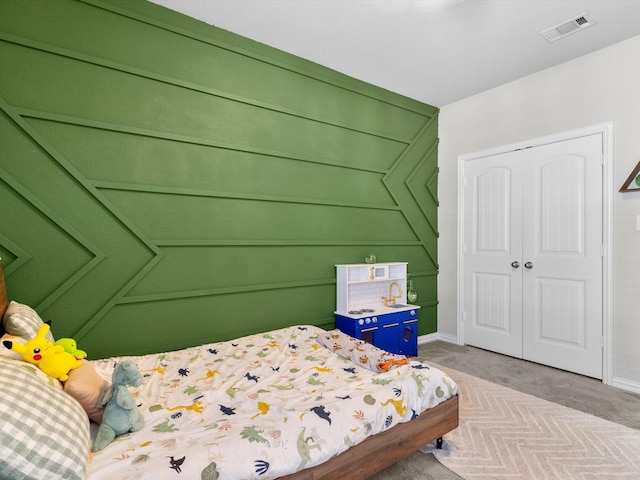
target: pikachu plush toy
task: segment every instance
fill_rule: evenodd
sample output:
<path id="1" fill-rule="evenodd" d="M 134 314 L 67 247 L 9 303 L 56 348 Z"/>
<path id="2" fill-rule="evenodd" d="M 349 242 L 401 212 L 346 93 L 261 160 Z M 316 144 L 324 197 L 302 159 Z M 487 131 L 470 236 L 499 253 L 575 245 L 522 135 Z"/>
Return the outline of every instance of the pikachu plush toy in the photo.
<path id="1" fill-rule="evenodd" d="M 20 354 L 24 360 L 39 367 L 46 374 L 63 382 L 67 380 L 69 371 L 80 366 L 82 362 L 73 355 L 67 352 L 63 346 L 54 344 L 45 338 L 51 327 L 47 324 L 43 324 L 38 331 L 36 337 L 28 341 L 23 345 L 19 343 L 5 340 L 3 343 L 5 347 Z"/>

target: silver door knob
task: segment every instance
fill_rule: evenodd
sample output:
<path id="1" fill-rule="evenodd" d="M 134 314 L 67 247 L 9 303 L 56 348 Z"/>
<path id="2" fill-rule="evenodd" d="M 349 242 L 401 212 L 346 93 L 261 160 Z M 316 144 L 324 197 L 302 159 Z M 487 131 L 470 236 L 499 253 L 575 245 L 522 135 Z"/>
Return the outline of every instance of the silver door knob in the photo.
<path id="1" fill-rule="evenodd" d="M 534 268 L 533 267 L 533 263 L 531 262 L 527 262 L 524 264 L 525 268 L 530 269 Z"/>
<path id="2" fill-rule="evenodd" d="M 515 261 L 511 263 L 511 266 L 516 269 L 520 267 L 520 265 L 518 261 Z"/>

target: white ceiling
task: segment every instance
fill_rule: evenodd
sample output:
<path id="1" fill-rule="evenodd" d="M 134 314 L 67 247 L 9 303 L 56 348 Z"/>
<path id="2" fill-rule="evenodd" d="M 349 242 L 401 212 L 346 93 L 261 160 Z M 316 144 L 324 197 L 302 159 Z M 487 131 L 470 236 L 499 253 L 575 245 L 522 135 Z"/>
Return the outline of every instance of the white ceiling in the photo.
<path id="1" fill-rule="evenodd" d="M 219 27 L 315 62 L 356 78 L 435 106 L 439 107 L 640 34 L 640 0 L 150 0 L 156 3 Z M 539 32 L 588 12 L 596 24 L 552 43 L 547 42 Z"/>

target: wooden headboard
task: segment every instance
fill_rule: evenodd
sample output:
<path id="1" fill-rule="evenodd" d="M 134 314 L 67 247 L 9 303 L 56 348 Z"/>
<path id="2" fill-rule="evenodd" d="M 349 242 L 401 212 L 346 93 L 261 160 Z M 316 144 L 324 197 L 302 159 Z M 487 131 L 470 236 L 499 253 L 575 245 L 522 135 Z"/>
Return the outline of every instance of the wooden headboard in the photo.
<path id="1" fill-rule="evenodd" d="M 0 262 L 0 320 L 2 317 L 8 306 L 8 298 L 7 294 L 5 281 L 2 266 Z M 1 320 L 0 325 L 2 324 Z"/>

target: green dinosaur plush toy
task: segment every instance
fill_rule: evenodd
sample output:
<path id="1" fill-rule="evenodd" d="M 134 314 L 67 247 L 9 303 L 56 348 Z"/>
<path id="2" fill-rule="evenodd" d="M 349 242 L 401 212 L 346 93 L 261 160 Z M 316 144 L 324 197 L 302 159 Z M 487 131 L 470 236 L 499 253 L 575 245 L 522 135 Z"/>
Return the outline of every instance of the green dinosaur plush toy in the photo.
<path id="1" fill-rule="evenodd" d="M 77 348 L 77 344 L 75 340 L 71 338 L 59 338 L 55 343 L 55 345 L 61 345 L 67 353 L 72 355 L 79 360 L 87 357 L 87 353 L 84 351 Z"/>
<path id="2" fill-rule="evenodd" d="M 113 441 L 115 437 L 130 432 L 138 431 L 143 427 L 144 421 L 133 397 L 127 387 L 132 386 L 136 387 L 142 384 L 142 375 L 132 360 L 124 360 L 117 364 L 112 376 L 112 395 L 105 408 L 102 420 L 92 447 L 92 452 L 100 451 Z"/>

